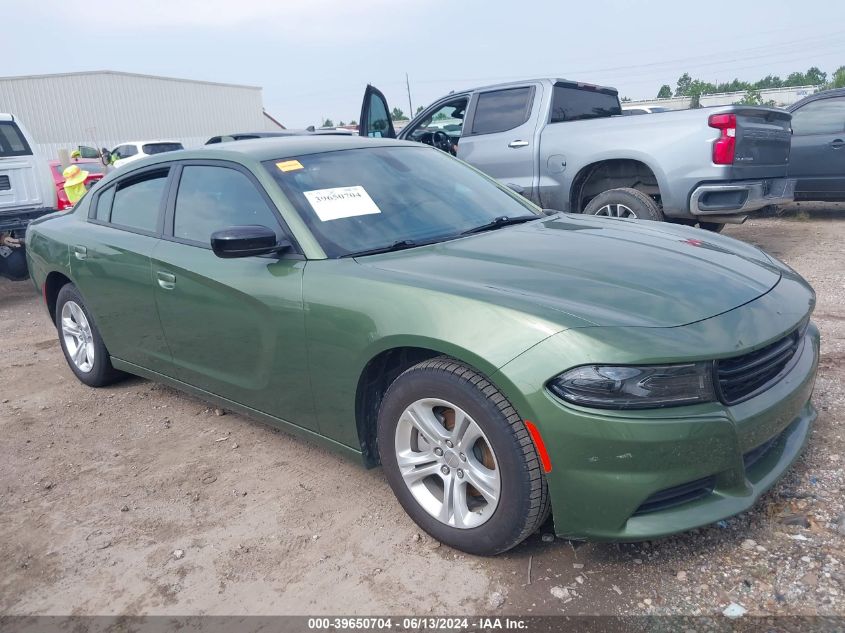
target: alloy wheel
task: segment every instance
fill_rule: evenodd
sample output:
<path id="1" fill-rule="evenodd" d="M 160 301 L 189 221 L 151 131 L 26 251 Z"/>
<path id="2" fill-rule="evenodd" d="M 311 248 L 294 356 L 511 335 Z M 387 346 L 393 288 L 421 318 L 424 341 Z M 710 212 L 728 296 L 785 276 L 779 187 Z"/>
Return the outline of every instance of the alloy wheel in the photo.
<path id="1" fill-rule="evenodd" d="M 400 473 L 411 494 L 423 509 L 444 524 L 457 528 L 466 529 L 480 526 L 490 519 L 498 505 L 501 489 L 501 478 L 497 460 L 487 437 L 472 417 L 452 403 L 436 398 L 419 399 L 407 407 L 400 417 L 395 433 L 395 450 Z"/>
<path id="2" fill-rule="evenodd" d="M 75 301 L 68 301 L 62 306 L 61 317 L 61 328 L 63 338 L 68 355 L 77 369 L 84 373 L 90 372 L 93 368 L 95 356 L 95 348 L 90 324 L 82 308 Z"/>
<path id="3" fill-rule="evenodd" d="M 600 216 L 623 218 L 636 218 L 638 217 L 634 211 L 629 207 L 621 203 L 611 203 L 603 206 L 596 211 L 595 215 Z"/>

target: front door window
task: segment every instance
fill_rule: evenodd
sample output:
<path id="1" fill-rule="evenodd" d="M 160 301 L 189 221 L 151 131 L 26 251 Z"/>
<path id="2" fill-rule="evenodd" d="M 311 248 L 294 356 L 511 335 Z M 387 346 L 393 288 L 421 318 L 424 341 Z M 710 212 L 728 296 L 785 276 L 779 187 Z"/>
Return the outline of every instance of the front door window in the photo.
<path id="1" fill-rule="evenodd" d="M 427 114 L 425 118 L 413 127 L 405 138 L 431 145 L 456 156 L 459 141 L 461 136 L 468 99 L 464 97 L 449 102 L 438 107 Z"/>

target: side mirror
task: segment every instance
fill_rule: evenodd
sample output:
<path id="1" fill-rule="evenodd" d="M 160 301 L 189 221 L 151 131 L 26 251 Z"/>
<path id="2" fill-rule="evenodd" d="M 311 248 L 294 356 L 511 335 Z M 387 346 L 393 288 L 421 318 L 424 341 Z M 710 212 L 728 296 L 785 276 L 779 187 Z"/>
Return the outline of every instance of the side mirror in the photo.
<path id="1" fill-rule="evenodd" d="M 278 240 L 275 232 L 266 226 L 253 225 L 233 226 L 213 233 L 210 240 L 212 249 L 216 256 L 223 258 L 236 258 L 261 255 L 287 250 L 292 245 L 286 240 Z"/>

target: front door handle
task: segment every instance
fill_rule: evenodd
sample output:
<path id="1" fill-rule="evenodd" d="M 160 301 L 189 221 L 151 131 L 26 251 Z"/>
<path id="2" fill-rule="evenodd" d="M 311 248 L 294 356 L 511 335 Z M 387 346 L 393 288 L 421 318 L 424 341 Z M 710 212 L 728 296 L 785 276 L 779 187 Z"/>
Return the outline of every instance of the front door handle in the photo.
<path id="1" fill-rule="evenodd" d="M 162 289 L 167 290 L 173 290 L 175 287 L 175 283 L 176 279 L 174 274 L 161 271 L 156 274 L 158 284 Z"/>
<path id="2" fill-rule="evenodd" d="M 845 142 L 841 139 L 834 139 L 830 144 L 830 146 L 834 149 L 839 149 L 845 146 Z"/>
<path id="3" fill-rule="evenodd" d="M 87 248 L 83 246 L 77 246 L 73 246 L 73 251 L 75 258 L 79 260 L 83 260 L 87 259 Z"/>
<path id="4" fill-rule="evenodd" d="M 518 148 L 525 147 L 529 145 L 529 141 L 519 140 L 512 140 L 508 145 L 509 148 Z"/>

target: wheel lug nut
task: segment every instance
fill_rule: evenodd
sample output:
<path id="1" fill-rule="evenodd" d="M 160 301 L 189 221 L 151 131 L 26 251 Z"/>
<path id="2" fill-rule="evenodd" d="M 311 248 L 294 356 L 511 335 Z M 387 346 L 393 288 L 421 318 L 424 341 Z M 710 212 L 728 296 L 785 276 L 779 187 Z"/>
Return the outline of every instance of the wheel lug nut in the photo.
<path id="1" fill-rule="evenodd" d="M 443 450 L 440 448 L 438 447 L 434 449 L 434 451 L 435 455 L 440 456 L 444 455 L 443 454 Z"/>
<path id="2" fill-rule="evenodd" d="M 453 443 L 451 441 L 447 440 L 446 442 L 446 446 L 450 448 L 454 447 L 453 446 Z"/>
<path id="3" fill-rule="evenodd" d="M 449 467 L 445 465 L 441 467 L 441 471 L 444 475 L 448 475 L 450 471 Z"/>
<path id="4" fill-rule="evenodd" d="M 460 459 L 463 461 L 467 461 L 466 455 L 464 453 L 460 453 Z"/>
<path id="5" fill-rule="evenodd" d="M 464 474 L 463 470 L 458 468 L 457 473 L 458 478 L 463 478 Z"/>

